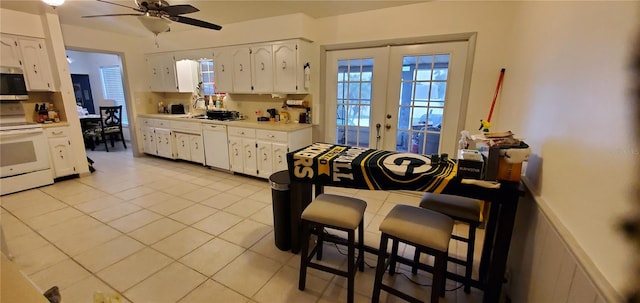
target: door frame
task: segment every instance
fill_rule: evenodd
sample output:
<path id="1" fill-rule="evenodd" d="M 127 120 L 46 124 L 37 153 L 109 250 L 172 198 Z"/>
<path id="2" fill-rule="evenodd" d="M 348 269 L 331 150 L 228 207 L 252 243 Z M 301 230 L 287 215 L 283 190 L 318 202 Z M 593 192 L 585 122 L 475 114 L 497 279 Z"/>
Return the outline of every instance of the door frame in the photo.
<path id="1" fill-rule="evenodd" d="M 373 48 L 389 46 L 394 46 L 418 44 L 433 43 L 460 42 L 467 42 L 467 50 L 465 72 L 463 79 L 462 95 L 461 98 L 462 102 L 459 114 L 458 129 L 464 129 L 467 113 L 471 82 L 472 70 L 476 45 L 477 36 L 477 32 L 468 32 L 464 33 L 455 33 L 442 35 L 426 36 L 407 38 L 391 39 L 349 43 L 324 44 L 320 46 L 320 74 L 319 78 L 320 82 L 319 93 L 319 121 L 326 121 L 328 111 L 326 97 L 327 51 L 356 49 L 365 48 Z M 334 131 L 324 128 L 318 128 L 319 134 L 313 138 L 319 138 L 326 143 L 329 131 Z"/>

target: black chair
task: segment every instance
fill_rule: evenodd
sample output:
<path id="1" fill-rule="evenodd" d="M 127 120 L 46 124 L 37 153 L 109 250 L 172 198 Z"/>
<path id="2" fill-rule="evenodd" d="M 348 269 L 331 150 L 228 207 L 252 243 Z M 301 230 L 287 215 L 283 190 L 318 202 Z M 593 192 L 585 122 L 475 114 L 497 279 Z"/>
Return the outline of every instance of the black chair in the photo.
<path id="1" fill-rule="evenodd" d="M 100 126 L 94 129 L 94 136 L 101 138 L 105 145 L 106 151 L 109 152 L 107 141 L 107 137 L 109 137 L 112 147 L 115 147 L 115 141 L 118 137 L 122 142 L 125 149 L 127 148 L 124 137 L 122 125 L 122 106 L 121 105 L 117 106 L 100 106 Z"/>

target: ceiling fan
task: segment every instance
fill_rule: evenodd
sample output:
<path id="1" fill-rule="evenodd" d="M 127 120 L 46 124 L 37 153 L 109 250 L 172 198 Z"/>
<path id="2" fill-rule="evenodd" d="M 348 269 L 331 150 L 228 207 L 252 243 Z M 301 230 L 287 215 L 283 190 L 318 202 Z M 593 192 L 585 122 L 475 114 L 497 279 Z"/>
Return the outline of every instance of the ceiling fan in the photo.
<path id="1" fill-rule="evenodd" d="M 157 36 L 160 33 L 170 31 L 169 23 L 176 22 L 215 30 L 223 28 L 219 25 L 196 19 L 182 16 L 180 15 L 197 12 L 200 10 L 189 4 L 171 5 L 165 0 L 133 0 L 137 7 L 129 6 L 103 0 L 97 0 L 97 1 L 128 8 L 138 12 L 136 13 L 109 14 L 99 15 L 82 16 L 82 18 L 108 17 L 113 16 L 137 16 L 140 21 L 143 25 Z"/>

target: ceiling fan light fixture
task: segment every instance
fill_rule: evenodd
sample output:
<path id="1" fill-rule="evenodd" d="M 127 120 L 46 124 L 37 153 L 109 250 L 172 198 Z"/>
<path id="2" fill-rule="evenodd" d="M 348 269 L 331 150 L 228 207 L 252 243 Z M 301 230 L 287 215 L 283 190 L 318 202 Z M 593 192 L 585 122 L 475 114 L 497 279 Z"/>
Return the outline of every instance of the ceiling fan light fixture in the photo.
<path id="1" fill-rule="evenodd" d="M 162 18 L 149 16 L 139 16 L 138 19 L 147 29 L 156 35 L 165 32 L 169 32 L 170 28 L 171 21 Z"/>
<path id="2" fill-rule="evenodd" d="M 45 3 L 54 7 L 62 5 L 65 1 L 66 0 L 41 0 Z"/>

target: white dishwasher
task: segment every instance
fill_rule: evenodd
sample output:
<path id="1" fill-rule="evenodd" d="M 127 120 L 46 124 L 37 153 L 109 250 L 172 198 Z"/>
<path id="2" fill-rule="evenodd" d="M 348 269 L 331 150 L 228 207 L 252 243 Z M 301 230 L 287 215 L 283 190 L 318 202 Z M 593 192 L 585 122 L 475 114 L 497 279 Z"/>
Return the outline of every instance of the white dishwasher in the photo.
<path id="1" fill-rule="evenodd" d="M 202 129 L 205 152 L 205 165 L 226 170 L 229 170 L 229 157 L 228 150 L 227 127 L 226 125 L 221 125 L 202 123 Z"/>

